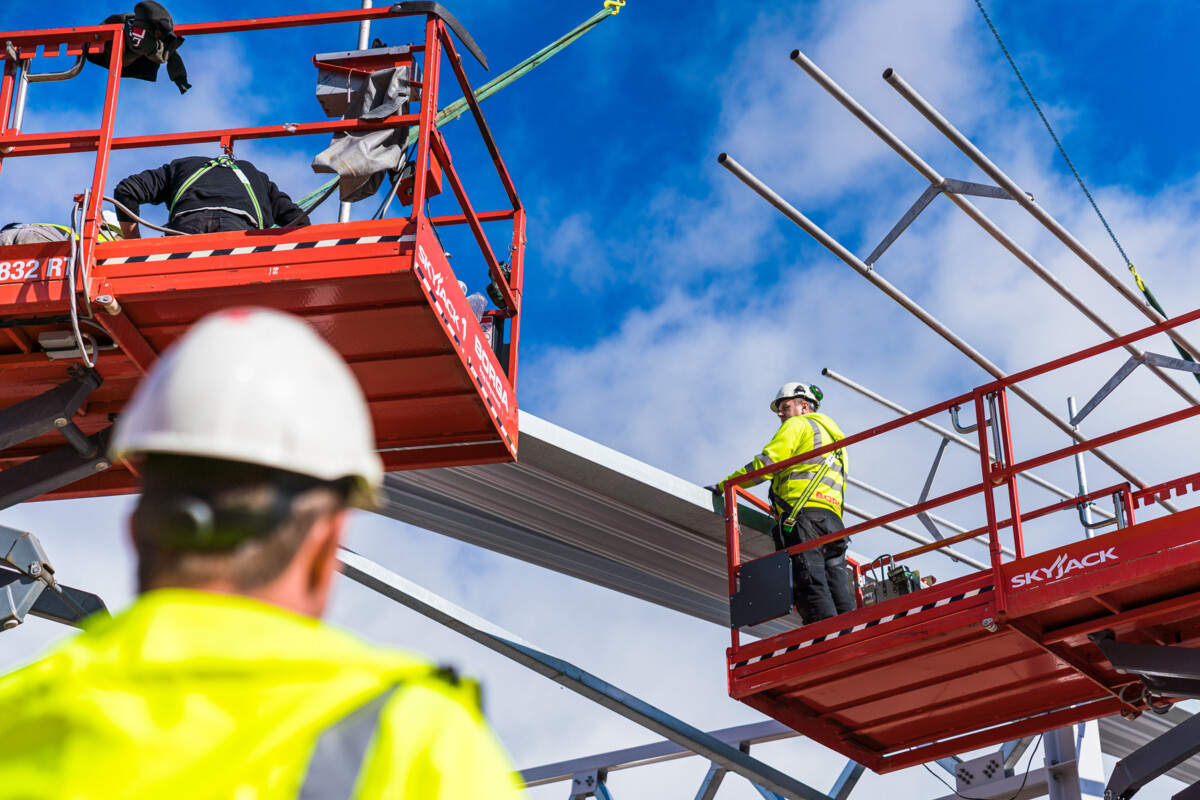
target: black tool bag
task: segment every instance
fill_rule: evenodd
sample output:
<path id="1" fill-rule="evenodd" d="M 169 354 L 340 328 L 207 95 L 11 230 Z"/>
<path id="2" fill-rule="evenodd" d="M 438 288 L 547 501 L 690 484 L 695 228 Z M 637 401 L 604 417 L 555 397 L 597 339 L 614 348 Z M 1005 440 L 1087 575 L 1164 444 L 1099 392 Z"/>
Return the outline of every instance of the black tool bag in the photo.
<path id="1" fill-rule="evenodd" d="M 152 0 L 146 0 L 137 3 L 133 13 L 115 14 L 105 19 L 102 24 L 123 24 L 124 52 L 120 76 L 155 82 L 161 64 L 167 64 L 169 78 L 176 84 L 182 94 L 192 87 L 187 80 L 186 66 L 176 51 L 185 39 L 175 34 L 173 19 L 165 7 Z M 88 60 L 105 68 L 110 68 L 111 44 L 107 42 L 102 53 L 88 52 L 86 56 Z"/>

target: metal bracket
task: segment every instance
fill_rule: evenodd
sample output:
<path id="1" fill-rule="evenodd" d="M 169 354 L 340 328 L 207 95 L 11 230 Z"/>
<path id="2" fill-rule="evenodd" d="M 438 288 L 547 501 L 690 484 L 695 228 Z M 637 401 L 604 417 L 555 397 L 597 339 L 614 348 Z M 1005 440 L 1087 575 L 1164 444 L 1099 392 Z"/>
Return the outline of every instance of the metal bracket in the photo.
<path id="1" fill-rule="evenodd" d="M 944 179 L 941 184 L 931 184 L 889 232 L 880 243 L 864 261 L 865 265 L 872 266 L 890 246 L 940 193 L 959 194 L 998 199 L 1014 199 L 1000 187 L 952 179 Z M 1028 195 L 1031 201 L 1033 195 Z"/>
<path id="2" fill-rule="evenodd" d="M 1071 426 L 1076 426 L 1094 410 L 1097 406 L 1103 400 L 1141 364 L 1196 374 L 1200 374 L 1200 364 L 1180 359 L 1149 352 L 1145 352 L 1141 357 L 1131 356 L 1113 376 L 1100 389 L 1096 394 L 1070 421 Z"/>
<path id="3" fill-rule="evenodd" d="M 76 626 L 85 618 L 94 613 L 107 613 L 103 602 L 95 595 L 58 584 L 54 577 L 54 569 L 40 541 L 30 533 L 0 526 L 0 626 L 0 630 L 8 630 L 20 625 L 29 614 Z"/>
<path id="4" fill-rule="evenodd" d="M 934 479 L 939 468 L 945 451 L 949 443 L 949 439 L 943 437 L 921 493 L 917 501 L 918 505 L 925 503 L 928 498 Z M 927 512 L 918 513 L 918 518 L 935 539 L 941 540 L 945 538 Z"/>
<path id="5" fill-rule="evenodd" d="M 611 795 L 606 787 L 607 769 L 596 769 L 574 775 L 572 779 L 572 789 L 568 800 L 583 800 L 593 796 L 598 797 L 602 800 L 611 800 Z"/>
<path id="6" fill-rule="evenodd" d="M 961 426 L 958 415 L 960 407 L 956 405 L 949 408 L 953 428 L 960 433 L 970 433 L 974 432 L 978 429 L 979 423 L 971 426 Z M 993 425 L 990 419 L 984 422 L 985 427 Z"/>

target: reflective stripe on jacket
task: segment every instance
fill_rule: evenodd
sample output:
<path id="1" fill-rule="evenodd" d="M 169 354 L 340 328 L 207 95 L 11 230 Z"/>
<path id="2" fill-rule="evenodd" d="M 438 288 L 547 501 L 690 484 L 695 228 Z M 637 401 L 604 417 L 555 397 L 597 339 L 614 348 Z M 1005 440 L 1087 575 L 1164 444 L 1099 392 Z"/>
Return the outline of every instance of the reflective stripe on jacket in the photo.
<path id="1" fill-rule="evenodd" d="M 149 592 L 117 617 L 96 623 L 39 662 L 0 678 L 0 737 L 0 798 L 250 798 L 272 800 L 324 797 L 456 800 L 520 797 L 510 763 L 480 715 L 474 684 L 446 680 L 428 663 L 398 651 L 379 648 L 317 621 L 245 598 L 179 590 Z"/>
<path id="2" fill-rule="evenodd" d="M 792 417 L 784 421 L 772 439 L 752 461 L 726 478 L 722 483 L 757 469 L 774 464 L 845 438 L 844 434 L 832 419 L 820 412 Z M 771 482 L 771 497 L 776 513 L 787 513 L 794 502 L 802 498 L 813 478 L 820 470 L 825 460 L 825 454 L 806 460 L 773 475 Z M 842 516 L 848 459 L 844 448 L 835 451 L 839 456 L 817 484 L 805 506 L 826 508 Z M 750 486 L 762 483 L 765 478 L 758 478 L 741 485 Z M 780 500 L 787 504 L 786 508 L 781 504 Z"/>

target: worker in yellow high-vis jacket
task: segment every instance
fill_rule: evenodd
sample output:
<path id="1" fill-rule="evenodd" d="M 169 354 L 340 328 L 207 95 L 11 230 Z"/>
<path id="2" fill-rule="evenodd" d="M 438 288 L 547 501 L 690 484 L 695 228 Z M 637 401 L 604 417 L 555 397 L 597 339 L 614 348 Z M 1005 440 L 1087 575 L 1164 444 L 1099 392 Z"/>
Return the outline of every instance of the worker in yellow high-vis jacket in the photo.
<path id="1" fill-rule="evenodd" d="M 848 458 L 843 448 L 804 461 L 772 474 L 769 495 L 776 518 L 773 535 L 778 550 L 845 529 L 842 518 Z M 843 439 L 845 435 L 830 417 L 818 412 L 823 396 L 818 386 L 790 381 L 780 389 L 770 406 L 781 422 L 780 428 L 758 456 L 710 489 L 722 491 L 726 481 Z M 792 559 L 796 609 L 807 624 L 853 610 L 856 606 L 845 557 L 848 541 L 841 539 L 804 552 Z M 742 485 L 756 485 L 766 479 L 759 478 Z"/>
<path id="2" fill-rule="evenodd" d="M 113 456 L 135 463 L 144 490 L 131 521 L 141 595 L 127 611 L 92 625 L 42 660 L 0 679 L 0 798 L 80 798 L 268 800 L 323 798 L 453 800 L 518 797 L 512 765 L 481 716 L 477 688 L 411 655 L 374 646 L 322 623 L 349 506 L 368 504 L 383 477 L 367 406 L 351 370 L 315 332 L 295 317 L 260 309 L 241 309 L 205 318 L 165 353 L 119 418 L 113 438 Z"/>

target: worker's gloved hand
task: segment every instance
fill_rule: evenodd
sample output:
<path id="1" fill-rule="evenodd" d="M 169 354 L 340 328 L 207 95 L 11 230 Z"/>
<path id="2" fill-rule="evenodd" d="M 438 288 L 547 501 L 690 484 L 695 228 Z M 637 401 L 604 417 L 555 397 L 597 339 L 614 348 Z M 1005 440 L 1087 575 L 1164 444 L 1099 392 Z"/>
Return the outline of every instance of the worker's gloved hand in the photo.
<path id="1" fill-rule="evenodd" d="M 715 495 L 719 495 L 723 494 L 723 490 L 719 486 L 719 484 L 713 484 L 703 487 L 708 490 Z"/>

